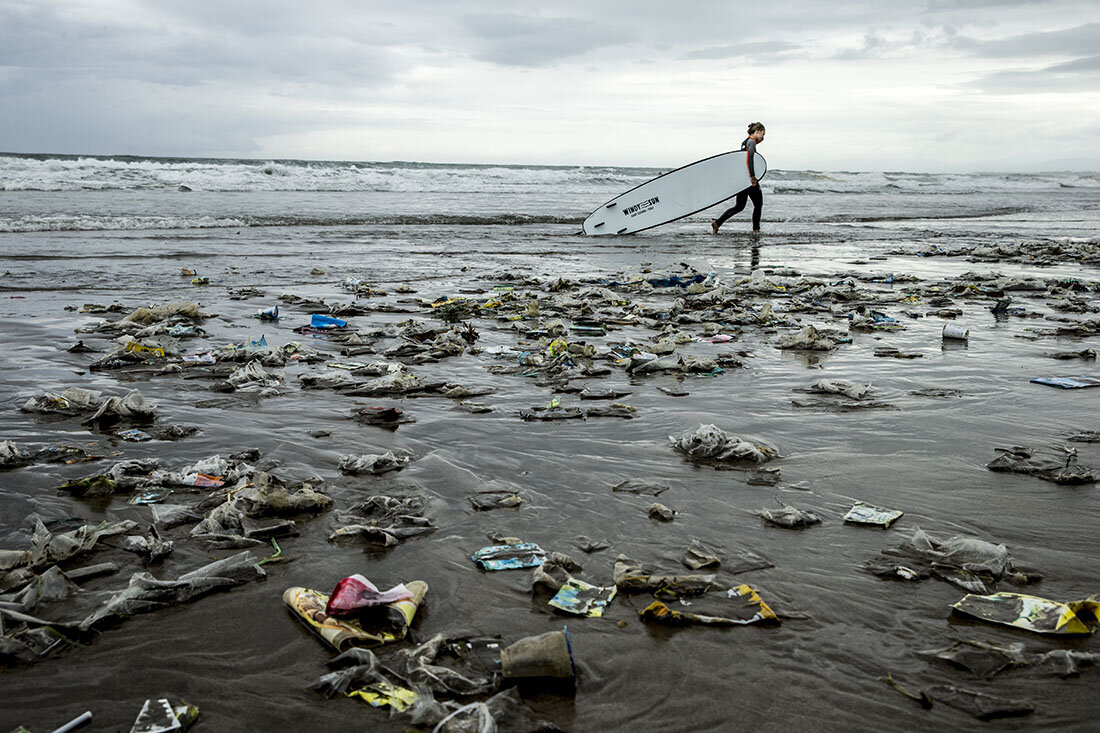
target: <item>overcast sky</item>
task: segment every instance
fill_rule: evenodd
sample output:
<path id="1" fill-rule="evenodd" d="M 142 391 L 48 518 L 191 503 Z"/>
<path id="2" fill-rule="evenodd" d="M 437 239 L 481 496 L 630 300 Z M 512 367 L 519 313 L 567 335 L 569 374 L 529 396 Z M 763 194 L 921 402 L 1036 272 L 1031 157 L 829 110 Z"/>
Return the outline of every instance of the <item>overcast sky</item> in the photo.
<path id="1" fill-rule="evenodd" d="M 1100 3 L 1095 0 L 834 0 L 772 0 L 768 2 L 620 0 L 505 2 L 494 0 L 294 0 L 0 0 L 0 152 L 499 163 L 676 166 L 739 146 L 749 121 L 764 121 L 768 136 L 760 149 L 772 167 L 785 169 L 934 171 L 1100 169 Z"/>

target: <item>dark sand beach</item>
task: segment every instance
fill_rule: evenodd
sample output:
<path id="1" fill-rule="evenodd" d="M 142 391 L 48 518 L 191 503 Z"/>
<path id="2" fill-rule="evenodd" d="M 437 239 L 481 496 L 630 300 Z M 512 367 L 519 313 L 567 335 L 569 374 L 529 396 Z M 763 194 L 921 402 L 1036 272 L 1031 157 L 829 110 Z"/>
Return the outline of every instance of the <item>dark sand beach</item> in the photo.
<path id="1" fill-rule="evenodd" d="M 951 612 L 968 593 L 1010 592 L 1075 602 L 1100 592 L 1095 556 L 1100 388 L 1064 389 L 1029 381 L 1039 376 L 1100 375 L 1093 351 L 1100 345 L 1100 210 L 1096 175 L 922 177 L 773 171 L 764 179 L 764 235 L 753 239 L 744 213 L 712 237 L 705 213 L 637 236 L 588 239 L 575 234 L 587 210 L 660 170 L 497 167 L 315 168 L 287 163 L 259 173 L 247 164 L 148 162 L 128 168 L 76 160 L 62 176 L 11 157 L 5 180 L 31 182 L 0 193 L 1 439 L 15 444 L 0 481 L 0 550 L 31 550 L 37 520 L 53 533 L 129 520 L 135 524 L 0 590 L 3 606 L 68 628 L 88 619 L 142 571 L 165 581 L 244 551 L 259 561 L 276 553 L 271 540 L 242 526 L 213 538 L 195 528 L 261 474 L 332 499 L 315 511 L 292 514 L 293 531 L 272 530 L 282 555 L 236 583 L 191 600 L 102 619 L 44 653 L 5 656 L 0 729 L 50 730 L 90 709 L 93 730 L 128 730 L 146 698 L 184 699 L 201 710 L 195 731 L 411 729 L 409 717 L 311 690 L 335 654 L 288 612 L 281 595 L 295 585 L 326 592 L 355 572 L 384 588 L 419 580 L 429 588 L 404 641 L 374 649 L 380 659 L 438 635 L 499 635 L 504 643 L 568 626 L 578 676 L 574 694 L 530 684 L 521 691 L 530 715 L 562 730 L 918 730 L 971 728 L 983 713 L 1001 730 L 1088 730 L 1097 716 L 1094 636 L 1040 634 Z M 573 577 L 610 587 L 620 555 L 656 575 L 714 574 L 705 595 L 666 591 L 658 598 L 682 613 L 722 614 L 732 588 L 749 584 L 776 615 L 769 624 L 666 625 L 642 616 L 655 594 L 621 587 L 601 619 L 557 613 L 532 586 L 532 570 L 485 571 L 470 556 L 503 536 L 571 557 Z M 412 499 L 429 531 L 381 547 L 375 537 L 329 538 L 379 496 Z M 138 422 L 26 409 L 27 403 L 70 388 L 99 391 L 101 400 L 139 392 L 155 414 Z M 705 425 L 755 446 L 769 459 L 694 460 L 674 445 Z M 63 572 L 107 562 L 116 570 L 79 580 L 71 596 L 29 604 L 23 589 L 56 563 Z M 125 461 L 144 461 L 131 474 L 161 482 L 82 498 L 59 486 L 107 472 Z M 124 547 L 126 535 L 149 535 L 164 504 L 186 507 L 193 516 L 157 527 L 173 551 L 153 563 Z M 935 656 L 960 641 L 1012 650 L 1002 669 L 967 669 Z M 219 486 L 182 485 L 185 469 L 217 456 L 242 472 Z M 843 521 L 856 501 L 904 513 L 885 530 Z M 342 461 L 390 453 L 408 459 L 397 471 L 351 474 Z M 760 517 L 787 506 L 815 513 L 821 523 L 790 530 Z M 520 505 L 479 511 L 469 498 L 487 489 L 518 494 Z M 696 571 L 681 562 L 695 541 L 721 561 Z M 360 414 L 372 407 L 399 408 L 403 420 L 373 425 Z M 315 313 L 347 321 L 337 332 L 305 331 Z M 129 505 L 131 496 L 152 488 L 172 491 L 160 504 Z M 140 326 L 118 326 L 138 309 L 168 305 Z M 927 708 L 886 683 L 886 676 L 933 701 Z M 134 338 L 147 350 L 105 360 Z M 967 340 L 943 338 L 945 324 L 968 330 Z M 670 522 L 650 515 L 655 501 L 675 512 Z M 961 544 L 976 554 L 965 561 L 943 549 Z M 134 427 L 154 438 L 134 443 L 121 434 Z M 237 370 L 264 359 L 263 373 L 236 374 Z M 158 322 L 169 310 L 202 317 Z M 202 331 L 156 334 L 169 323 Z M 2 631 L 27 628 L 6 615 Z M 278 305 L 278 321 L 257 318 Z M 899 563 L 918 577 L 888 572 Z M 215 364 L 183 360 L 205 353 Z"/>

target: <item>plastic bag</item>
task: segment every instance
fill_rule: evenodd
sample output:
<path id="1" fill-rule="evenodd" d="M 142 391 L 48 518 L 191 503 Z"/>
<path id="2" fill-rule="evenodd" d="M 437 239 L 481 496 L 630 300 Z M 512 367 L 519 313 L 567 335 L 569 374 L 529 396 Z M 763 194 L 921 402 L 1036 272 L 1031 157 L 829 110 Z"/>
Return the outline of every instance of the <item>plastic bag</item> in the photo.
<path id="1" fill-rule="evenodd" d="M 326 611 L 329 615 L 340 616 L 355 614 L 364 609 L 411 599 L 413 595 L 402 583 L 386 591 L 379 591 L 377 587 L 361 574 L 355 574 L 339 581 L 326 604 Z"/>

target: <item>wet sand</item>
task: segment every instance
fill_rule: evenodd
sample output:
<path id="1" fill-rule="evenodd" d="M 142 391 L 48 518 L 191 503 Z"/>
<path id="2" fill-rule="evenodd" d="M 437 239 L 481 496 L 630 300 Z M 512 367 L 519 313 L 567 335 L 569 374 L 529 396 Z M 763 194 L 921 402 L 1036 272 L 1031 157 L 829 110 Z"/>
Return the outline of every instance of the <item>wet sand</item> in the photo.
<path id="1" fill-rule="evenodd" d="M 1067 679 L 1030 665 L 983 679 L 917 653 L 963 639 L 1024 644 L 1031 650 L 1096 651 L 1093 638 L 1044 637 L 951 616 L 951 606 L 967 592 L 943 580 L 892 583 L 862 568 L 921 529 L 940 539 L 958 535 L 1006 545 L 1011 558 L 1043 574 L 1040 585 L 999 589 L 1075 601 L 1100 589 L 1091 540 L 1097 514 L 1094 483 L 1070 486 L 986 469 L 999 447 L 1076 448 L 1078 465 L 1100 467 L 1098 444 L 1067 441 L 1073 433 L 1097 429 L 1096 390 L 1062 390 L 1028 382 L 1036 376 L 1097 373 L 1094 361 L 1051 359 L 1049 353 L 1096 348 L 1097 336 L 1053 336 L 1056 328 L 1097 322 L 1097 266 L 1065 255 L 1039 268 L 1027 256 L 919 257 L 925 244 L 801 242 L 798 236 L 713 238 L 683 224 L 660 236 L 593 242 L 572 237 L 563 225 L 510 240 L 485 228 L 431 231 L 397 244 L 368 229 L 304 231 L 293 252 L 265 251 L 263 229 L 236 235 L 157 235 L 167 255 L 131 268 L 105 252 L 86 260 L 26 267 L 68 272 L 54 287 L 8 289 L 1 436 L 27 448 L 77 444 L 104 459 L 71 465 L 37 464 L 6 471 L 0 495 L 0 548 L 29 546 L 32 516 L 150 522 L 150 507 L 74 499 L 56 487 L 131 458 L 158 458 L 162 468 L 175 471 L 207 457 L 257 449 L 259 465 L 290 481 L 318 476 L 335 509 L 299 523 L 300 536 L 278 539 L 288 562 L 265 565 L 268 578 L 104 627 L 89 645 L 1 671 L 6 696 L 0 726 L 47 730 L 92 709 L 95 730 L 128 729 L 146 697 L 182 697 L 201 708 L 199 730 L 408 729 L 409 721 L 349 699 L 324 700 L 310 689 L 332 654 L 282 606 L 282 590 L 298 584 L 327 592 L 344 576 L 360 572 L 382 587 L 422 579 L 431 588 L 412 628 L 413 639 L 460 632 L 500 634 L 506 642 L 568 625 L 580 674 L 575 697 L 527 692 L 533 710 L 563 730 L 780 730 L 812 724 L 830 730 L 928 729 L 973 726 L 970 715 L 942 703 L 925 710 L 881 681 L 888 672 L 910 691 L 945 683 L 1035 704 L 1033 715 L 999 721 L 999 729 L 1085 730 L 1097 714 L 1092 668 Z M 724 559 L 720 585 L 751 584 L 780 617 L 778 626 L 668 628 L 638 618 L 652 595 L 619 593 L 602 619 L 565 617 L 532 600 L 529 571 L 485 572 L 469 559 L 496 532 L 568 554 L 584 567 L 574 576 L 608 585 L 619 553 L 664 573 L 688 573 L 680 561 L 694 537 Z M 77 338 L 100 350 L 111 346 L 102 334 L 73 332 L 105 317 L 65 308 L 121 302 L 112 320 L 150 302 L 198 302 L 208 336 L 180 342 L 188 353 L 264 337 L 276 347 L 296 340 L 330 358 L 317 364 L 288 363 L 277 396 L 212 392 L 213 379 L 88 369 L 98 355 L 67 352 Z M 442 297 L 515 298 L 466 318 L 480 337 L 460 355 L 406 367 L 421 378 L 493 390 L 474 399 L 492 411 L 473 415 L 448 396 L 355 398 L 330 389 L 302 389 L 301 377 L 328 371 L 326 361 L 401 361 L 380 354 L 401 340 L 370 334 L 412 319 L 437 329 L 446 325 L 426 303 Z M 585 400 L 531 370 L 499 374 L 550 344 L 526 333 L 581 316 L 637 322 L 609 324 L 607 336 L 563 336 L 605 354 L 613 344 L 651 345 L 663 326 L 698 337 L 710 321 L 732 341 L 679 343 L 674 353 L 708 358 L 734 354 L 744 365 L 709 374 L 630 374 L 615 359 L 575 359 L 610 369 L 606 376 L 575 376 L 568 385 L 630 392 L 614 400 Z M 201 430 L 185 440 L 132 443 L 89 431 L 76 420 L 34 416 L 18 410 L 26 399 L 72 385 L 120 395 L 137 388 L 159 409 L 155 425 L 195 425 Z M 338 513 L 374 494 L 423 494 L 435 531 L 388 549 L 328 540 Z M 779 483 L 759 486 L 754 464 L 720 470 L 690 463 L 669 444 L 705 423 L 776 448 Z M 346 358 L 330 339 L 293 333 L 318 309 L 278 300 L 283 294 L 390 309 L 346 319 L 380 353 Z M 181 526 L 164 532 L 176 551 L 148 570 L 167 579 L 238 551 L 210 549 Z M 716 289 L 688 296 L 678 287 L 608 287 L 607 282 L 692 274 L 716 274 L 727 308 L 716 313 L 690 306 Z M 636 409 L 633 419 L 522 420 L 519 412 L 546 407 L 556 395 L 563 409 L 622 402 Z M 143 563 L 133 554 L 108 546 L 62 567 L 117 560 L 120 572 L 80 583 L 87 593 L 121 589 Z M 379 476 L 348 476 L 337 470 L 342 456 L 410 451 L 408 467 Z M 820 514 L 824 522 L 800 531 L 767 526 L 756 513 L 778 500 Z M 776 348 L 807 325 L 836 329 L 852 341 L 823 352 Z M 516 488 L 525 501 L 520 509 L 474 511 L 466 497 L 493 481 Z M 905 511 L 887 530 L 847 525 L 842 518 L 856 500 Z M 799 391 L 822 379 L 869 385 L 877 408 Z M 414 421 L 392 430 L 352 420 L 355 407 L 398 406 Z M 859 304 L 897 319 L 903 330 L 848 331 L 849 314 Z M 627 478 L 668 485 L 657 499 L 611 491 Z M 774 567 L 740 573 L 725 570 L 744 549 L 764 555 Z M 777 320 L 735 325 L 733 315 L 758 312 L 771 303 Z M 353 296 L 342 283 L 360 277 L 388 294 Z M 945 322 L 971 329 L 967 343 L 942 340 Z M 646 514 L 654 499 L 677 511 L 668 524 Z M 996 317 L 989 309 L 1006 294 L 1022 311 Z M 172 501 L 196 505 L 212 492 L 179 490 Z M 271 325 L 251 316 L 278 303 L 283 320 Z M 607 542 L 609 548 L 588 554 L 576 545 L 580 536 Z M 68 618 L 65 602 L 34 609 L 39 616 Z M 908 360 L 873 355 L 882 346 L 922 355 Z M 178 268 L 194 267 L 212 283 L 194 287 Z M 540 303 L 538 318 L 501 320 L 521 315 L 532 297 Z M 230 292 L 246 286 L 265 293 L 236 301 Z"/>

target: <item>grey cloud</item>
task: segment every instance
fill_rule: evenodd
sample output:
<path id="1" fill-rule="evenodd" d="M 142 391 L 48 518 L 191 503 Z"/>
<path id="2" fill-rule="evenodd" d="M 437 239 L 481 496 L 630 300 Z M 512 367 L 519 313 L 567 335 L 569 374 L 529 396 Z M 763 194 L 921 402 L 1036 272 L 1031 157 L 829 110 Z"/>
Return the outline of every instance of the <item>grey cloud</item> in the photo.
<path id="1" fill-rule="evenodd" d="M 929 0 L 927 4 L 927 10 L 935 12 L 958 10 L 972 10 L 976 9 L 985 10 L 995 7 L 1001 7 L 1013 9 L 1028 5 L 1037 5 L 1040 0 Z"/>
<path id="2" fill-rule="evenodd" d="M 185 89 L 166 90 L 135 83 L 87 84 L 81 80 L 59 84 L 51 89 L 9 97 L 4 103 L 18 106 L 22 113 L 7 120 L 4 125 L 4 149 L 12 151 L 71 153 L 142 154 L 191 156 L 234 151 L 241 155 L 259 150 L 257 138 L 284 129 L 286 120 L 252 111 L 240 105 L 214 103 L 197 91 Z"/>
<path id="3" fill-rule="evenodd" d="M 783 41 L 758 41 L 720 46 L 711 46 L 686 53 L 682 58 L 691 59 L 717 59 L 747 57 L 766 57 L 773 61 L 778 56 L 785 56 L 789 52 L 801 48 L 796 44 Z"/>
<path id="4" fill-rule="evenodd" d="M 1060 30 L 1035 32 L 994 40 L 979 40 L 969 37 L 959 37 L 953 40 L 953 44 L 956 48 L 970 52 L 978 56 L 994 58 L 1010 58 L 1029 57 L 1039 55 L 1079 55 L 1095 53 L 1100 47 L 1100 23 L 1091 23 Z"/>
<path id="5" fill-rule="evenodd" d="M 547 65 L 603 47 L 618 45 L 631 39 L 624 31 L 609 30 L 605 24 L 571 18 L 540 18 L 509 14 L 478 14 L 462 16 L 461 23 L 474 37 L 477 48 L 473 55 L 477 59 L 507 66 L 534 67 Z"/>
<path id="6" fill-rule="evenodd" d="M 53 75 L 71 78 L 137 80 L 176 85 L 194 85 L 217 79 L 264 85 L 300 82 L 313 85 L 342 84 L 365 86 L 386 82 L 406 64 L 383 45 L 365 42 L 348 33 L 320 34 L 314 26 L 304 28 L 284 23 L 279 31 L 255 37 L 255 27 L 244 18 L 223 17 L 222 22 L 212 22 L 200 15 L 182 17 L 163 13 L 164 6 L 151 6 L 147 15 L 94 21 L 62 13 L 58 7 L 46 6 L 0 9 L 0 66 L 8 66 L 10 75 L 32 79 L 34 83 L 49 83 Z"/>
<path id="7" fill-rule="evenodd" d="M 835 54 L 834 58 L 842 60 L 858 60 L 876 55 L 888 47 L 887 43 L 877 32 L 871 32 L 864 35 L 862 45 L 858 48 L 848 48 L 842 49 Z"/>
<path id="8" fill-rule="evenodd" d="M 971 82 L 968 86 L 990 92 L 1006 94 L 1032 94 L 1047 91 L 1100 91 L 1100 56 L 1092 56 L 1050 66 L 1037 70 L 1013 70 L 994 73 Z"/>

